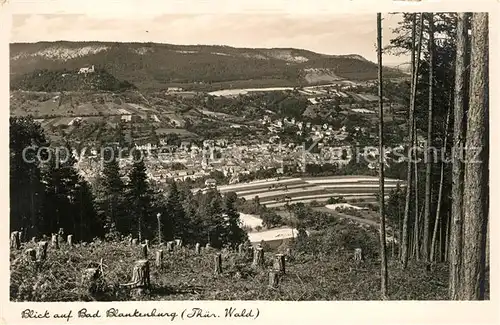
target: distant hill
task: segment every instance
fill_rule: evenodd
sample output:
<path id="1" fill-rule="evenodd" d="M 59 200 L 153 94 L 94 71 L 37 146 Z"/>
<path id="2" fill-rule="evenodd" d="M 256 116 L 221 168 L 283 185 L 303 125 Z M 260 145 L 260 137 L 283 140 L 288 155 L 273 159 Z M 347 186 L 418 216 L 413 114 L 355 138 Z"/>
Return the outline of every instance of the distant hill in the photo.
<path id="1" fill-rule="evenodd" d="M 128 81 L 140 88 L 149 88 L 158 89 L 170 86 L 182 86 L 186 88 L 212 88 L 263 86 L 296 86 L 323 83 L 344 79 L 357 80 L 375 79 L 377 75 L 377 65 L 356 54 L 335 56 L 321 54 L 305 50 L 289 48 L 258 49 L 199 45 L 190 46 L 150 43 L 73 42 L 59 41 L 61 42 L 15 43 L 10 45 L 11 78 L 15 80 L 36 70 L 65 70 L 76 71 L 83 67 L 94 65 L 98 68 L 106 71 L 118 79 Z M 385 75 L 389 77 L 397 77 L 402 74 L 395 69 L 386 68 Z"/>

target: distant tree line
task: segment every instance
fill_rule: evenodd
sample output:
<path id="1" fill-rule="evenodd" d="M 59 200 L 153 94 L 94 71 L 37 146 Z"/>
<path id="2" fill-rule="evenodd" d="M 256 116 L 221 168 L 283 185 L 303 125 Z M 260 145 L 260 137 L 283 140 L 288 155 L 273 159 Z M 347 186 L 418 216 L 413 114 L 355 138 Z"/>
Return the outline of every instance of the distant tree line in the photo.
<path id="1" fill-rule="evenodd" d="M 136 88 L 133 84 L 125 80 L 123 81 L 119 80 L 105 70 L 101 69 L 96 69 L 94 73 L 80 74 L 76 71 L 70 71 L 65 69 L 61 70 L 53 70 L 43 69 L 12 78 L 10 87 L 12 91 L 17 89 L 35 91 L 55 92 L 62 91 L 81 91 L 85 90 L 108 91 L 124 91 L 130 89 Z"/>
<path id="2" fill-rule="evenodd" d="M 73 234 L 75 240 L 89 241 L 96 237 L 105 238 L 111 240 L 130 235 L 141 240 L 146 239 L 158 242 L 181 238 L 188 243 L 209 243 L 216 248 L 226 245 L 235 246 L 247 239 L 246 234 L 240 227 L 239 215 L 236 209 L 236 194 L 228 193 L 223 196 L 217 191 L 193 193 L 187 185 L 179 189 L 177 182 L 172 182 L 167 191 L 160 190 L 148 178 L 143 160 L 136 156 L 132 167 L 127 175 L 123 175 L 115 157 L 103 157 L 103 172 L 91 186 L 77 171 L 75 158 L 71 155 L 67 157 L 56 156 L 40 125 L 28 117 L 12 117 L 10 123 L 10 230 L 22 230 L 24 238 L 39 237 L 58 232 L 62 228 L 64 232 Z M 43 162 L 36 156 L 37 151 L 45 153 L 40 156 Z M 37 150 L 42 147 L 50 150 Z M 68 144 L 68 152 L 72 151 Z"/>

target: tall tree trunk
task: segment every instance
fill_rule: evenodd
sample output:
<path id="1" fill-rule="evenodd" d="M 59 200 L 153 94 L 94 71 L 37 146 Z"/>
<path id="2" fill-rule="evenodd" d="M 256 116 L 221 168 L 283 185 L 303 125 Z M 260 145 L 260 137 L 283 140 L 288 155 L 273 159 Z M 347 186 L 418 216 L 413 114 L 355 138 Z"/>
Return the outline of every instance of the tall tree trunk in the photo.
<path id="1" fill-rule="evenodd" d="M 443 243 L 443 224 L 441 221 L 438 226 L 439 228 L 439 232 L 438 230 L 439 235 L 439 239 L 437 241 L 437 251 L 436 262 L 440 262 L 442 261 Z"/>
<path id="2" fill-rule="evenodd" d="M 413 14 L 412 37 L 412 75 L 410 102 L 409 119 L 409 149 L 410 151 L 414 143 L 415 133 L 414 129 L 415 127 L 415 118 L 414 113 L 416 98 L 416 88 L 418 77 L 423 28 L 423 14 L 420 18 L 420 31 L 418 45 L 417 57 L 415 59 L 415 45 L 416 23 L 416 18 L 417 14 Z M 408 154 L 407 177 L 407 187 L 405 205 L 404 217 L 403 221 L 402 240 L 401 262 L 404 268 L 406 268 L 408 262 L 409 236 L 409 218 L 411 197 L 412 177 L 412 162 L 413 156 Z"/>
<path id="3" fill-rule="evenodd" d="M 383 133 L 384 135 L 383 129 L 384 125 L 383 120 L 383 89 L 382 66 L 382 24 L 381 13 L 377 13 L 377 45 L 378 67 L 378 85 L 379 107 L 379 199 L 380 221 L 380 228 L 381 272 L 381 295 L 382 299 L 387 299 L 387 289 L 388 275 L 387 268 L 386 245 L 385 212 L 384 193 L 384 171 L 385 161 L 384 157 L 385 155 Z"/>
<path id="4" fill-rule="evenodd" d="M 485 261 L 486 239 L 488 219 L 489 172 L 488 123 L 489 108 L 488 93 L 488 13 L 474 13 L 472 17 L 472 39 L 470 93 L 467 128 L 464 183 L 463 250 L 463 276 L 460 297 L 465 300 L 484 300 L 485 280 Z"/>
<path id="5" fill-rule="evenodd" d="M 456 56 L 454 100 L 454 133 L 452 159 L 453 163 L 452 170 L 452 202 L 450 230 L 450 240 L 448 250 L 448 256 L 450 264 L 449 287 L 449 295 L 451 300 L 459 300 L 458 296 L 460 285 L 460 276 L 462 252 L 462 247 L 463 191 L 464 172 L 463 159 L 463 149 L 465 137 L 465 113 L 466 99 L 468 95 L 466 77 L 467 79 L 467 45 L 468 31 L 467 22 L 469 13 L 461 13 L 458 15 L 457 30 L 457 43 Z"/>
<path id="6" fill-rule="evenodd" d="M 141 244 L 142 242 L 142 208 L 141 211 L 139 215 L 138 226 L 138 239 Z"/>
<path id="7" fill-rule="evenodd" d="M 426 164 L 425 203 L 424 222 L 422 252 L 423 258 L 425 262 L 429 262 L 429 251 L 430 221 L 431 207 L 432 163 L 430 153 L 433 143 L 433 96 L 434 74 L 434 24 L 433 13 L 428 13 L 429 29 L 429 40 L 428 44 L 429 58 L 429 82 L 428 115 L 428 123 L 426 147 L 426 156 L 425 154 Z"/>
<path id="8" fill-rule="evenodd" d="M 441 161 L 440 180 L 438 194 L 437 210 L 436 213 L 434 226 L 432 239 L 431 246 L 430 257 L 430 261 L 432 262 L 434 261 L 436 244 L 438 225 L 439 227 L 441 208 L 444 177 L 444 168 L 445 164 L 444 161 Z M 447 112 L 444 140 L 442 151 L 443 150 L 445 155 L 442 155 L 442 160 L 446 154 L 447 142 L 447 137 L 449 125 L 451 108 L 450 106 Z M 441 254 L 441 251 L 438 253 Z"/>
<path id="9" fill-rule="evenodd" d="M 444 259 L 445 262 L 448 262 L 449 258 L 449 254 L 450 236 L 451 218 L 451 213 L 448 213 L 447 216 L 446 231 L 445 240 Z"/>
<path id="10" fill-rule="evenodd" d="M 420 223 L 419 219 L 419 199 L 418 176 L 418 157 L 416 154 L 414 162 L 414 172 L 415 178 L 414 176 L 415 191 L 414 196 L 415 194 L 415 206 L 414 213 L 415 211 L 414 226 L 414 252 L 416 261 L 420 260 L 420 240 L 419 227 Z M 415 134 L 415 147 L 418 147 L 418 144 L 416 130 L 416 121 L 414 130 Z"/>

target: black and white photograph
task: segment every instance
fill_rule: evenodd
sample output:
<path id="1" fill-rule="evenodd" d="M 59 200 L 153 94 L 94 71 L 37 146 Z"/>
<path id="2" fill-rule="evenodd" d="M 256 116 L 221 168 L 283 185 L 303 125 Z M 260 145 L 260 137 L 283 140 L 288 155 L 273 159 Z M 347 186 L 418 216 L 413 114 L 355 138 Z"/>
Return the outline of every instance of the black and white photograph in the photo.
<path id="1" fill-rule="evenodd" d="M 9 271 L 9 302 L 245 301 L 381 301 L 490 300 L 489 198 L 490 194 L 489 52 L 491 19 L 489 12 L 421 11 L 416 5 L 404 11 L 288 13 L 284 12 L 159 13 L 116 15 L 89 13 L 12 14 L 9 47 Z M 228 309 L 221 316 L 256 317 L 254 309 Z M 187 315 L 204 318 L 220 317 L 202 308 L 192 308 Z M 118 308 L 101 311 L 104 317 L 125 317 Z M 44 318 L 28 308 L 22 318 Z"/>

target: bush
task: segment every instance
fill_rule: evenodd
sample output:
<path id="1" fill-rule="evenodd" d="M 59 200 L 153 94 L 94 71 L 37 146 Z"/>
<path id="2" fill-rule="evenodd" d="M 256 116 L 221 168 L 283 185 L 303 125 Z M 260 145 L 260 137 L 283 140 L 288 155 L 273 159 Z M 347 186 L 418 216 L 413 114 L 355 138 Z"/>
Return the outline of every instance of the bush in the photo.
<path id="1" fill-rule="evenodd" d="M 345 197 L 339 196 L 337 197 L 331 197 L 327 200 L 327 204 L 333 204 L 344 203 L 348 202 L 343 198 Z"/>
<path id="2" fill-rule="evenodd" d="M 304 235 L 300 236 L 300 230 L 297 239 L 294 244 L 294 249 L 303 253 L 330 255 L 335 255 L 342 253 L 352 254 L 355 248 L 361 248 L 365 256 L 372 258 L 378 257 L 378 241 L 377 232 L 373 229 L 360 226 L 349 220 L 343 220 L 329 227 L 321 232 L 310 236 Z"/>

